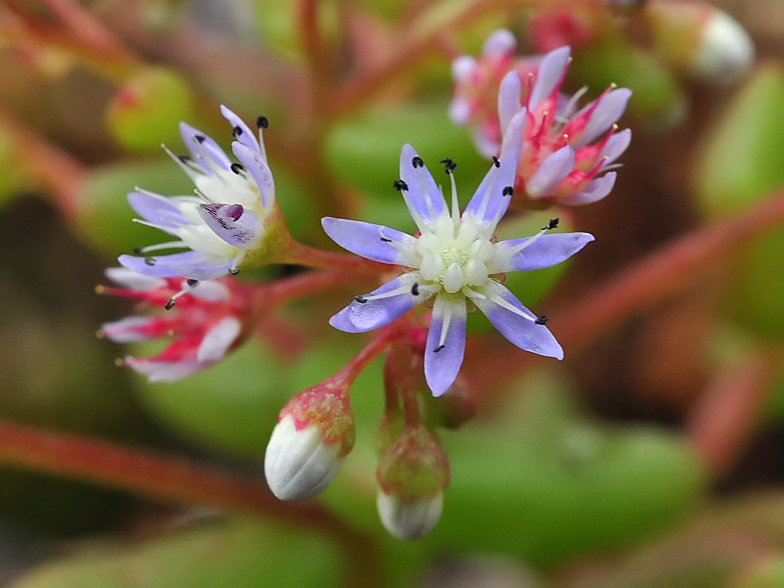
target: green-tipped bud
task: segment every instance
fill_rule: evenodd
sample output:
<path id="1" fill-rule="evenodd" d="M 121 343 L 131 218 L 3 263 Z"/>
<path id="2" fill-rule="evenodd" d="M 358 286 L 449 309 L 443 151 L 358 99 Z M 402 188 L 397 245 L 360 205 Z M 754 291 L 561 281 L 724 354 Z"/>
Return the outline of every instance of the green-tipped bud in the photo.
<path id="1" fill-rule="evenodd" d="M 754 59 L 755 52 L 752 40 L 740 24 L 724 12 L 703 1 L 675 2 L 671 0 L 653 0 L 646 5 L 645 13 L 655 48 L 663 57 L 688 73 L 707 81 L 725 83 L 733 80 L 748 71 Z"/>
<path id="2" fill-rule="evenodd" d="M 380 518 L 386 529 L 394 536 L 403 540 L 414 540 L 427 535 L 435 526 L 440 518 L 443 500 L 443 493 L 450 481 L 450 470 L 448 460 L 436 437 L 424 426 L 404 428 L 402 434 L 387 450 L 381 458 L 377 472 L 379 487 L 377 505 Z"/>
<path id="3" fill-rule="evenodd" d="M 124 148 L 135 151 L 159 150 L 161 143 L 171 143 L 179 137 L 178 126 L 179 121 L 193 118 L 194 98 L 193 93 L 187 81 L 175 71 L 161 67 L 144 69 L 129 79 L 123 86 L 118 89 L 107 110 L 106 117 L 107 127 L 113 138 Z"/>

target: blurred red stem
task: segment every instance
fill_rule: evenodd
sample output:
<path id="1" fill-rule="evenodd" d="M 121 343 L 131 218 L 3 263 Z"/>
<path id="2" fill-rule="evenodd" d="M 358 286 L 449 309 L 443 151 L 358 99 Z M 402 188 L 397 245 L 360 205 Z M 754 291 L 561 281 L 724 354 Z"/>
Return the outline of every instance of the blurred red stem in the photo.
<path id="1" fill-rule="evenodd" d="M 590 343 L 602 334 L 617 326 L 633 314 L 643 312 L 699 280 L 709 270 L 724 262 L 735 249 L 759 234 L 784 224 L 784 192 L 779 192 L 743 214 L 699 228 L 652 253 L 592 292 L 560 310 L 555 309 L 551 312 L 553 331 L 563 347 L 572 352 Z M 518 373 L 525 367 L 530 365 L 534 357 L 508 345 L 497 347 L 486 337 L 471 344 L 477 352 L 471 355 L 467 354 L 469 368 L 484 375 L 478 381 L 486 380 L 487 373 L 503 379 Z"/>
<path id="2" fill-rule="evenodd" d="M 249 512 L 324 531 L 339 541 L 352 556 L 350 586 L 368 586 L 367 577 L 377 577 L 380 564 L 373 540 L 347 526 L 339 519 L 314 503 L 295 503 L 278 501 L 258 478 L 228 472 L 213 464 L 198 463 L 180 456 L 162 455 L 101 441 L 14 424 L 0 420 L 0 465 L 17 467 L 97 484 L 142 495 L 151 499 L 174 503 L 207 505 L 235 512 Z"/>
<path id="3" fill-rule="evenodd" d="M 773 389 L 774 380 L 780 370 L 781 355 L 773 352 L 764 352 L 718 375 L 692 411 L 687 422 L 687 430 L 696 449 L 712 473 L 717 476 L 726 473 L 735 462 L 760 424 L 765 404 Z"/>
<path id="4" fill-rule="evenodd" d="M 72 217 L 77 213 L 78 198 L 86 177 L 86 169 L 81 163 L 52 144 L 36 132 L 20 123 L 4 110 L 0 109 L 0 127 L 10 132 L 15 140 L 16 146 L 32 177 L 39 179 L 54 196 L 56 205 L 67 217 Z"/>
<path id="5" fill-rule="evenodd" d="M 386 350 L 388 346 L 401 337 L 406 333 L 409 326 L 408 318 L 403 317 L 385 327 L 344 367 L 336 375 L 336 377 L 345 377 L 351 384 L 366 366 Z"/>
<path id="6" fill-rule="evenodd" d="M 286 258 L 279 261 L 283 263 L 313 267 L 329 270 L 339 270 L 356 273 L 377 274 L 392 270 L 394 266 L 383 264 L 360 257 L 356 255 L 339 252 L 328 251 L 308 246 L 292 240 L 286 247 Z"/>

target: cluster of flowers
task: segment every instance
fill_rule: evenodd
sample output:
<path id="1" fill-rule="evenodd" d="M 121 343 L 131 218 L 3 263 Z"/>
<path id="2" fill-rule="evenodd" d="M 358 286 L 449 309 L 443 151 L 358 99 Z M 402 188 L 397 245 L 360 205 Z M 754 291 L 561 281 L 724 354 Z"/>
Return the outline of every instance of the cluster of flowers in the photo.
<path id="1" fill-rule="evenodd" d="M 457 426 L 471 414 L 470 401 L 459 373 L 464 357 L 468 309 L 479 308 L 502 335 L 521 349 L 560 360 L 564 353 L 542 318 L 529 310 L 503 284 L 507 272 L 543 269 L 565 261 L 594 239 L 588 233 L 553 233 L 559 219 L 553 219 L 534 236 L 498 242 L 494 232 L 510 205 L 586 204 L 604 197 L 614 185 L 615 172 L 608 170 L 629 144 L 630 131 L 617 132 L 616 126 L 631 92 L 612 88 L 580 110 L 576 105 L 584 90 L 570 98 L 559 93 L 569 61 L 569 47 L 517 63 L 513 57 L 514 39 L 506 30 L 491 35 L 480 58 L 459 58 L 453 68 L 457 82 L 451 117 L 473 129 L 478 148 L 492 159 L 489 170 L 463 212 L 459 211 L 453 161 L 442 160 L 452 190 L 449 203 L 420 155 L 408 144 L 401 149 L 399 179 L 394 181 L 418 229 L 413 236 L 382 225 L 328 217 L 322 220 L 323 229 L 337 244 L 354 254 L 389 267 L 397 276 L 370 293 L 360 295 L 328 321 L 335 328 L 352 334 L 381 328 L 381 334 L 334 376 L 294 397 L 283 409 L 267 449 L 264 471 L 273 494 L 284 500 L 306 500 L 324 489 L 333 479 L 354 443 L 354 424 L 348 389 L 364 364 L 386 349 L 385 385 L 388 406 L 380 427 L 379 514 L 386 528 L 398 538 L 413 539 L 428 533 L 439 519 L 444 490 L 449 482 L 449 464 L 434 432 L 435 426 Z M 145 359 L 127 357 L 121 362 L 157 381 L 181 379 L 211 365 L 243 340 L 254 324 L 249 287 L 231 277 L 244 267 L 281 262 L 280 248 L 292 241 L 275 200 L 275 189 L 261 134 L 268 120 L 258 117 L 258 136 L 229 109 L 221 108 L 232 127 L 234 161 L 208 136 L 183 123 L 180 131 L 190 154 L 171 158 L 195 181 L 195 196 L 166 197 L 139 189 L 127 198 L 144 223 L 174 236 L 177 240 L 140 249 L 135 256 L 123 255 L 107 276 L 122 287 L 101 290 L 177 311 L 153 317 L 136 316 L 103 325 L 101 333 L 114 341 L 126 343 L 167 336 L 176 338 L 159 356 Z M 417 394 L 435 395 L 443 408 L 440 419 L 423 419 Z M 486 99 L 497 94 L 497 118 L 491 120 Z M 416 318 L 409 312 L 424 302 L 433 310 Z M 160 256 L 157 251 L 178 248 L 187 251 Z"/>

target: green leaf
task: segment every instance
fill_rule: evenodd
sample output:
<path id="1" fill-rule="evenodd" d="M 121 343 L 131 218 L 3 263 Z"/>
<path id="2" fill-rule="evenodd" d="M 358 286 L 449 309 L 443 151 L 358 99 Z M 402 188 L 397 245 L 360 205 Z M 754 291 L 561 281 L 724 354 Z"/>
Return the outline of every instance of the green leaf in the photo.
<path id="1" fill-rule="evenodd" d="M 337 548 L 323 536 L 300 529 L 287 528 L 256 520 L 239 519 L 224 524 L 173 533 L 143 543 L 87 548 L 61 560 L 47 563 L 13 583 L 13 588 L 244 588 L 268 586 L 299 588 L 324 588 L 345 586 L 345 578 Z"/>
<path id="2" fill-rule="evenodd" d="M 256 458 L 262 456 L 281 409 L 291 394 L 292 389 L 286 377 L 287 368 L 281 368 L 281 361 L 269 350 L 250 341 L 228 355 L 222 361 L 205 371 L 178 382 L 149 384 L 137 377 L 138 392 L 149 409 L 173 431 L 193 443 L 245 457 Z"/>
<path id="3" fill-rule="evenodd" d="M 695 172 L 695 187 L 699 197 L 702 210 L 710 217 L 725 217 L 739 212 L 769 194 L 784 183 L 784 152 L 781 148 L 781 141 L 784 134 L 784 69 L 770 65 L 760 68 L 733 100 L 719 121 L 712 128 L 703 142 Z"/>

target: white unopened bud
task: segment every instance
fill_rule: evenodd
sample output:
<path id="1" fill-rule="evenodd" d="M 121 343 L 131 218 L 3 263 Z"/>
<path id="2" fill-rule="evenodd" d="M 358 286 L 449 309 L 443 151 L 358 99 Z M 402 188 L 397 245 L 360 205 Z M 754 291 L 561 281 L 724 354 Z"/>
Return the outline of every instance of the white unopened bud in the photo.
<path id="1" fill-rule="evenodd" d="M 686 72 L 710 82 L 723 83 L 734 81 L 751 67 L 755 54 L 754 45 L 749 35 L 740 24 L 727 14 L 703 0 L 651 0 L 645 4 L 644 13 L 649 25 L 654 47 L 666 59 Z"/>
<path id="2" fill-rule="evenodd" d="M 317 385 L 301 392 L 291 399 L 283 409 L 266 450 L 265 461 L 265 473 L 268 485 L 275 496 L 282 500 L 303 500 L 313 497 L 329 485 L 339 470 L 345 457 L 353 447 L 355 438 L 355 425 L 348 395 L 350 382 L 339 373 Z"/>
<path id="3" fill-rule="evenodd" d="M 714 9 L 703 29 L 702 39 L 695 57 L 694 66 L 695 73 L 704 78 L 721 82 L 732 81 L 747 71 L 753 63 L 755 52 L 753 43 L 749 35 L 739 23 L 723 11 Z"/>
<path id="4" fill-rule="evenodd" d="M 439 493 L 434 497 L 410 503 L 406 502 L 397 494 L 386 495 L 383 490 L 379 490 L 377 497 L 377 509 L 382 523 L 391 535 L 401 540 L 415 540 L 421 538 L 430 533 L 440 519 L 443 503 L 443 493 Z"/>
<path id="5" fill-rule="evenodd" d="M 265 458 L 265 475 L 270 489 L 276 497 L 282 500 L 305 500 L 318 494 L 330 484 L 342 465 L 343 459 L 340 455 L 341 444 L 328 446 L 323 443 L 317 426 L 309 425 L 297 431 L 293 416 L 289 414 L 282 419 L 275 428 L 267 448 Z"/>

